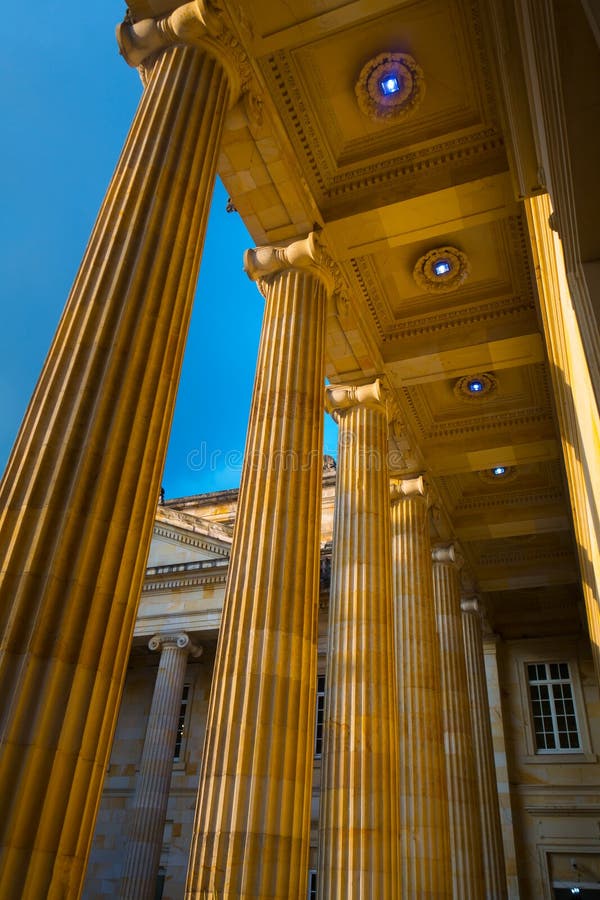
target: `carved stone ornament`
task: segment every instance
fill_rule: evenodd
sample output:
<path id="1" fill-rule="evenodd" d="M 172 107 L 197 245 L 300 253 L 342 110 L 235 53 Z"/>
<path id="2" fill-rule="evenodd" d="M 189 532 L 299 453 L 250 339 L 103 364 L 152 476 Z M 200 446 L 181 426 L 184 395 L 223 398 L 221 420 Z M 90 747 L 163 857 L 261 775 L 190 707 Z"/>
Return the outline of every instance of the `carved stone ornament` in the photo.
<path id="1" fill-rule="evenodd" d="M 497 389 L 497 380 L 495 376 L 489 373 L 476 373 L 461 377 L 454 386 L 454 393 L 457 398 L 470 402 L 476 401 L 483 396 L 488 396 Z M 472 386 L 475 382 L 478 386 L 477 390 L 473 390 Z"/>
<path id="2" fill-rule="evenodd" d="M 177 46 L 194 46 L 205 50 L 218 59 L 229 75 L 231 86 L 231 104 L 235 103 L 241 94 L 249 89 L 251 78 L 251 66 L 244 50 L 227 26 L 222 5 L 208 0 L 193 0 L 162 16 L 133 22 L 130 15 L 116 28 L 116 36 L 120 53 L 130 66 L 143 68 L 149 60 L 170 47 Z"/>
<path id="3" fill-rule="evenodd" d="M 163 633 L 154 635 L 148 642 L 149 649 L 153 651 L 161 650 L 167 646 L 187 651 L 192 657 L 199 658 L 203 653 L 203 647 L 192 642 L 188 634 L 184 632 L 177 632 L 173 633 Z"/>
<path id="4" fill-rule="evenodd" d="M 247 250 L 244 255 L 244 269 L 249 278 L 256 282 L 261 292 L 265 295 L 268 281 L 284 272 L 292 269 L 311 270 L 325 285 L 329 295 L 335 291 L 335 279 L 331 268 L 329 256 L 319 240 L 317 234 L 313 231 L 304 238 L 294 240 L 284 245 L 272 245 L 262 246 Z"/>
<path id="5" fill-rule="evenodd" d="M 422 498 L 427 504 L 428 500 L 428 494 L 426 485 L 422 475 L 418 475 L 407 478 L 392 478 L 390 481 L 390 494 L 391 502 L 395 503 L 405 499 L 415 499 Z"/>
<path id="6" fill-rule="evenodd" d="M 425 93 L 425 83 L 422 69 L 409 54 L 386 52 L 377 55 L 366 63 L 361 70 L 355 88 L 358 104 L 362 112 L 370 118 L 376 120 L 404 119 L 413 114 L 421 103 Z M 384 87 L 389 82 L 392 88 L 387 93 Z"/>
<path id="7" fill-rule="evenodd" d="M 470 273 L 470 264 L 466 255 L 455 247 L 440 247 L 429 251 L 418 259 L 413 270 L 413 277 L 418 287 L 433 293 L 449 292 L 454 290 L 464 283 Z"/>
<path id="8" fill-rule="evenodd" d="M 386 392 L 378 378 L 374 382 L 362 385 L 328 385 L 325 390 L 325 410 L 330 413 L 337 422 L 338 413 L 360 406 L 378 410 L 387 415 L 386 402 Z"/>

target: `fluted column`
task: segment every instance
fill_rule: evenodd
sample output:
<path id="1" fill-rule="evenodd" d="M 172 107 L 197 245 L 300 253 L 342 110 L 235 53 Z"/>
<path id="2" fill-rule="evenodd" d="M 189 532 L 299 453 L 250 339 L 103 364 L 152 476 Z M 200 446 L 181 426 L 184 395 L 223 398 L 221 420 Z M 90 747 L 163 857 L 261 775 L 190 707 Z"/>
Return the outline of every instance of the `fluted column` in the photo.
<path id="1" fill-rule="evenodd" d="M 400 856 L 402 897 L 445 898 L 452 897 L 452 886 L 448 877 L 450 858 L 448 801 L 443 738 L 440 648 L 436 630 L 436 614 L 434 605 L 427 491 L 422 476 L 391 480 L 392 559 L 394 578 L 394 602 L 399 720 L 400 796 Z"/>
<path id="2" fill-rule="evenodd" d="M 334 523 L 322 771 L 318 877 L 318 896 L 324 900 L 391 900 L 402 895 L 398 877 L 398 763 L 391 564 L 389 486 L 387 465 L 388 421 L 379 381 L 359 387 L 333 386 L 327 389 L 329 409 L 335 412 L 339 427 L 339 448 Z"/>
<path id="3" fill-rule="evenodd" d="M 442 696 L 443 721 L 450 827 L 451 871 L 454 900 L 484 900 L 481 831 L 479 821 L 476 775 L 473 752 L 469 699 L 460 606 L 459 568 L 462 561 L 451 544 L 435 546 L 432 550 L 434 594 L 441 654 Z"/>
<path id="4" fill-rule="evenodd" d="M 71 898 L 79 895 L 116 718 L 149 544 L 207 220 L 224 117 L 232 97 L 230 70 L 217 54 L 220 17 L 207 12 L 194 40 L 209 36 L 210 51 L 181 46 L 153 58 L 146 88 L 0 487 L 1 629 L 0 694 L 5 708 L 0 731 L 4 750 L 0 765 L 1 829 L 0 897 Z"/>
<path id="5" fill-rule="evenodd" d="M 486 682 L 481 613 L 479 602 L 476 597 L 461 599 L 463 632 L 468 686 L 470 701 L 474 756 L 481 825 L 485 892 L 486 897 L 501 900 L 507 896 L 507 885 L 496 778 L 488 696 Z"/>
<path id="6" fill-rule="evenodd" d="M 161 650 L 160 659 L 139 769 L 127 838 L 127 848 L 119 896 L 128 900 L 154 900 L 169 796 L 177 730 L 188 655 L 199 657 L 203 649 L 194 645 L 186 633 L 156 634 L 149 642 L 150 650 Z"/>
<path id="7" fill-rule="evenodd" d="M 319 585 L 325 314 L 328 273 L 314 233 L 285 247 L 262 247 L 246 253 L 245 268 L 267 296 L 222 622 L 215 666 L 186 893 L 187 898 L 305 899 L 308 864 L 316 675 L 316 644 Z"/>

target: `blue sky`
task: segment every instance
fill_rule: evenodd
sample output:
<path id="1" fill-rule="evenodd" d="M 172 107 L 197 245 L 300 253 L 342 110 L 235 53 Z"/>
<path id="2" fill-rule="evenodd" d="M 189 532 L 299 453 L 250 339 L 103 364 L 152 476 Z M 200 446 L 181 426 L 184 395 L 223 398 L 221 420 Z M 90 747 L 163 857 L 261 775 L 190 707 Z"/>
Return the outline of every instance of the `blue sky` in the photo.
<path id="1" fill-rule="evenodd" d="M 2 341 L 0 356 L 0 466 L 3 470 L 45 357 L 141 93 L 139 77 L 119 56 L 113 30 L 125 10 L 119 4 L 97 3 L 84 8 L 70 0 L 47 2 L 36 9 L 34 20 L 26 22 L 19 6 L 9 6 L 3 16 L 4 39 L 0 67 L 4 89 L 0 98 L 3 140 L 0 144 L 0 265 Z M 238 215 L 225 213 L 226 193 L 217 183 L 163 481 L 167 497 L 235 487 L 239 481 L 264 300 L 242 270 L 243 251 L 253 244 Z M 326 431 L 326 452 L 335 452 L 335 427 L 330 421 Z"/>

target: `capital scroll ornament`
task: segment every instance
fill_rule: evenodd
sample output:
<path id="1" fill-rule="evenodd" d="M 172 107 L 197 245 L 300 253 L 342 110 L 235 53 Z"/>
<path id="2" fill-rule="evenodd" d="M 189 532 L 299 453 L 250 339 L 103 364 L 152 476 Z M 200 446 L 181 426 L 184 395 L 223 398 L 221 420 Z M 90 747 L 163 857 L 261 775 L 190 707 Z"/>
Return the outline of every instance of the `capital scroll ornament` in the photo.
<path id="1" fill-rule="evenodd" d="M 295 240 L 284 245 L 274 245 L 260 246 L 246 251 L 244 255 L 244 269 L 249 278 L 257 283 L 261 292 L 265 294 L 268 282 L 274 277 L 290 269 L 311 270 L 325 285 L 329 295 L 335 291 L 335 279 L 329 263 L 329 258 L 318 238 L 317 233 L 313 231 L 304 238 Z"/>
<path id="2" fill-rule="evenodd" d="M 128 64 L 133 67 L 143 66 L 153 57 L 170 47 L 179 46 L 191 46 L 203 49 L 217 58 L 230 77 L 232 104 L 236 102 L 240 95 L 248 90 L 251 80 L 251 67 L 245 51 L 226 24 L 223 5 L 213 0 L 193 0 L 162 16 L 144 19 L 134 22 L 129 14 L 116 28 L 116 37 L 120 53 Z"/>
<path id="3" fill-rule="evenodd" d="M 173 633 L 162 633 L 154 635 L 148 642 L 149 649 L 153 651 L 163 650 L 167 646 L 173 646 L 180 650 L 187 650 L 188 653 L 195 658 L 201 657 L 203 653 L 203 647 L 193 643 L 188 634 L 184 632 L 175 632 Z"/>
<path id="4" fill-rule="evenodd" d="M 376 379 L 373 383 L 362 385 L 330 385 L 326 387 L 325 403 L 326 409 L 335 418 L 341 412 L 360 406 L 378 410 L 387 414 L 385 393 L 380 380 Z"/>
<path id="5" fill-rule="evenodd" d="M 464 563 L 464 559 L 454 543 L 438 544 L 432 548 L 432 562 L 455 566 L 459 570 Z"/>
<path id="6" fill-rule="evenodd" d="M 394 478 L 390 480 L 390 495 L 392 503 L 396 503 L 405 499 L 416 499 L 421 498 L 427 503 L 427 488 L 424 479 L 422 475 L 405 478 Z"/>
<path id="7" fill-rule="evenodd" d="M 461 609 L 464 613 L 477 615 L 480 619 L 482 616 L 482 610 L 480 602 L 477 596 L 465 597 L 461 598 Z"/>

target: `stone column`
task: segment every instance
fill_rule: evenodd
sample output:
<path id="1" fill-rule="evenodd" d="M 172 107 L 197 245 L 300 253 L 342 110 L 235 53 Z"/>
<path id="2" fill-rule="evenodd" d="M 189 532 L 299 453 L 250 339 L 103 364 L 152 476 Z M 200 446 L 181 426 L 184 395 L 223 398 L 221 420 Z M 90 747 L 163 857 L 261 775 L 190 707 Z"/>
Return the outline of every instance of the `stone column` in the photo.
<path id="1" fill-rule="evenodd" d="M 339 422 L 339 451 L 334 522 L 322 770 L 318 878 L 318 896 L 324 900 L 391 900 L 401 895 L 398 874 L 398 761 L 391 563 L 389 486 L 387 465 L 388 419 L 379 381 L 364 386 L 334 386 L 327 388 L 328 404 Z"/>
<path id="2" fill-rule="evenodd" d="M 454 897 L 463 900 L 481 900 L 485 897 L 483 878 L 481 830 L 479 820 L 476 774 L 473 753 L 469 698 L 460 606 L 459 567 L 462 561 L 456 553 L 454 545 L 437 545 L 432 551 L 434 594 L 441 654 L 442 702 L 450 829 L 451 873 Z"/>
<path id="3" fill-rule="evenodd" d="M 156 634 L 149 642 L 150 650 L 161 650 L 160 659 L 132 807 L 125 861 L 120 887 L 119 896 L 128 900 L 154 900 L 173 766 L 173 751 L 176 741 L 181 699 L 189 654 L 199 658 L 203 649 L 194 645 L 186 633 Z"/>
<path id="4" fill-rule="evenodd" d="M 481 823 L 485 896 L 501 900 L 507 896 L 507 886 L 494 758 L 489 705 L 486 680 L 480 603 L 476 597 L 461 600 L 463 633 L 472 726 L 474 757 Z"/>
<path id="5" fill-rule="evenodd" d="M 402 895 L 408 897 L 438 898 L 451 897 L 448 801 L 443 738 L 440 648 L 437 634 L 433 588 L 427 491 L 422 476 L 404 479 L 391 479 L 392 510 L 392 556 L 394 579 L 394 600 L 399 717 L 400 799 L 400 856 Z"/>
<path id="6" fill-rule="evenodd" d="M 325 319 L 329 271 L 314 233 L 285 247 L 261 247 L 246 253 L 245 268 L 250 277 L 258 281 L 266 299 L 235 530 L 211 695 L 186 893 L 187 898 L 229 900 L 233 898 L 304 900 L 308 867 L 316 676 L 316 646 L 319 585 Z"/>
<path id="7" fill-rule="evenodd" d="M 180 46 L 154 57 L 146 70 L 148 83 L 94 229 L 56 335 L 12 453 L 0 491 L 2 566 L 0 693 L 5 706 L 1 729 L 3 747 L 0 780 L 3 813 L 0 822 L 0 897 L 70 898 L 79 896 L 119 704 L 150 539 L 207 220 L 224 117 L 236 91 L 231 67 L 218 52 L 221 17 L 207 10 L 194 35 L 198 44 L 206 35 L 209 50 Z M 163 40 L 171 27 L 170 16 L 162 22 Z"/>

